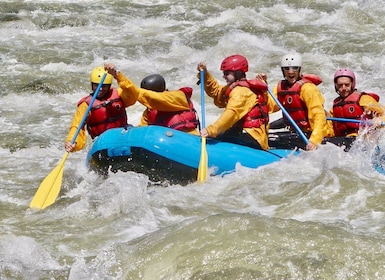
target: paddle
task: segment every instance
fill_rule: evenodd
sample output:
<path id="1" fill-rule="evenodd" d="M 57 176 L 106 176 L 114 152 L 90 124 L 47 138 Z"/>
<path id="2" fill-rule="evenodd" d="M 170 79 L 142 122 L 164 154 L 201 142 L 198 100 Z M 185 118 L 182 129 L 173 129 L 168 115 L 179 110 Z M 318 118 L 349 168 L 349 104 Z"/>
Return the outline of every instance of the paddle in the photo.
<path id="1" fill-rule="evenodd" d="M 201 140 L 201 155 L 198 170 L 197 181 L 199 182 L 205 182 L 208 176 L 208 158 L 206 146 L 206 137 L 202 137 Z M 204 107 L 205 109 L 204 102 L 204 72 L 201 68 L 200 73 L 200 77 L 201 97 L 201 102 L 202 120 L 201 124 L 204 129 L 205 127 L 205 112 Z"/>
<path id="2" fill-rule="evenodd" d="M 66 152 L 63 157 L 59 164 L 42 182 L 37 191 L 30 204 L 30 208 L 43 209 L 53 204 L 59 194 L 61 188 L 64 166 L 66 160 L 70 152 Z M 100 90 L 107 75 L 105 72 L 97 88 L 89 105 L 77 130 L 72 139 L 71 144 L 74 144 L 77 137 L 80 131 L 84 124 L 90 110 Z"/>
<path id="3" fill-rule="evenodd" d="M 338 118 L 332 117 L 327 117 L 326 119 L 328 120 L 340 122 L 346 122 L 357 123 L 361 123 L 361 120 L 353 119 Z"/>
<path id="4" fill-rule="evenodd" d="M 268 91 L 271 97 L 273 98 L 277 105 L 278 105 L 285 116 L 290 122 L 292 126 L 296 129 L 297 132 L 301 137 L 306 144 L 310 143 L 309 142 L 305 135 L 298 126 L 289 114 L 284 107 L 279 101 L 276 97 L 271 91 L 269 87 L 268 90 Z"/>
<path id="5" fill-rule="evenodd" d="M 365 124 L 372 125 L 372 123 L 370 119 L 366 120 L 349 119 L 343 118 L 329 117 L 325 118 L 328 120 L 340 122 L 354 123 Z M 385 126 L 385 122 L 383 122 L 379 125 L 381 126 Z"/>

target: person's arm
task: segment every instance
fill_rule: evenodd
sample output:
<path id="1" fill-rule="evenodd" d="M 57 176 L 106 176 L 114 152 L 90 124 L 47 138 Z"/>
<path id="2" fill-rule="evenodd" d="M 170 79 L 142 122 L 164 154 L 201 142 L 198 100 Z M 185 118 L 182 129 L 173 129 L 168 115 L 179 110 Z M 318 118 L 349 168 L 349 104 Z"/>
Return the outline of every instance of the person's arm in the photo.
<path id="1" fill-rule="evenodd" d="M 119 86 L 119 88 L 117 89 L 120 96 L 126 108 L 127 107 L 135 104 L 138 98 L 138 90 L 134 83 L 126 77 L 125 78 L 124 74 L 117 70 L 115 65 L 111 63 L 106 63 L 104 66 L 105 70 L 115 78 Z"/>
<path id="2" fill-rule="evenodd" d="M 307 107 L 308 111 L 308 117 L 312 131 L 310 136 L 309 141 L 316 145 L 320 144 L 325 136 L 326 131 L 326 116 L 325 111 L 323 106 L 324 104 L 324 99 L 321 93 L 315 85 L 310 83 L 305 83 L 301 89 L 301 98 L 304 102 Z"/>
<path id="3" fill-rule="evenodd" d="M 384 107 L 379 104 L 374 98 L 369 95 L 364 95 L 366 94 L 362 95 L 359 101 L 360 106 L 361 106 L 365 109 L 365 113 L 367 114 L 371 114 L 374 117 L 382 116 L 384 113 Z"/>
<path id="4" fill-rule="evenodd" d="M 226 108 L 220 117 L 211 125 L 206 128 L 207 132 L 210 137 L 215 137 L 219 134 L 223 133 L 231 127 L 238 121 L 243 117 L 255 106 L 257 97 L 251 90 L 245 87 L 235 87 L 232 91 Z"/>
<path id="5" fill-rule="evenodd" d="M 118 72 L 116 76 L 116 79 L 118 83 L 119 87 L 117 90 L 125 105 L 125 107 L 127 107 L 135 104 L 138 99 L 139 92 L 138 89 L 133 82 L 126 77 L 125 77 L 123 73 L 119 72 Z"/>
<path id="6" fill-rule="evenodd" d="M 150 109 L 159 110 L 157 111 L 173 112 L 189 110 L 190 108 L 187 99 L 186 95 L 180 90 L 157 92 L 141 88 L 138 89 L 139 93 L 138 101 L 143 105 Z"/>
<path id="7" fill-rule="evenodd" d="M 268 94 L 268 98 L 267 103 L 269 110 L 269 114 L 276 112 L 280 110 L 280 108 L 271 96 L 272 95 Z M 277 86 L 275 86 L 272 92 L 277 99 Z"/>
<path id="8" fill-rule="evenodd" d="M 85 146 L 86 142 L 86 138 L 85 127 L 84 127 L 80 130 L 78 135 L 75 141 L 74 145 L 70 145 L 71 142 L 82 120 L 84 115 L 88 109 L 88 105 L 85 101 L 78 106 L 73 118 L 65 143 L 65 147 L 66 151 L 71 152 L 75 152 L 80 150 Z"/>
<path id="9" fill-rule="evenodd" d="M 225 94 L 228 88 L 228 86 L 220 86 L 216 79 L 208 72 L 206 65 L 203 61 L 198 64 L 197 70 L 198 70 L 197 76 L 198 80 L 200 77 L 200 70 L 204 70 L 204 89 L 206 93 L 209 97 L 213 98 L 214 102 L 215 105 L 220 108 L 225 108 L 227 104 L 226 103 Z"/>

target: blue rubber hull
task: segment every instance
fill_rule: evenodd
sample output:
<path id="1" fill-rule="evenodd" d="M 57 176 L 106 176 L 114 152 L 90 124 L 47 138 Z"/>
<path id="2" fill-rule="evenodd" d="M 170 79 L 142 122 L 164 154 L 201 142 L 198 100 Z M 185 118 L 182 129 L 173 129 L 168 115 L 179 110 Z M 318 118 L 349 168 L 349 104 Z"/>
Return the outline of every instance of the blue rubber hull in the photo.
<path id="1" fill-rule="evenodd" d="M 126 130 L 121 128 L 111 129 L 105 132 L 97 138 L 87 156 L 87 163 L 90 168 L 105 175 L 110 171 L 115 172 L 119 170 L 124 171 L 132 171 L 147 174 L 152 182 L 165 181 L 172 183 L 187 184 L 196 180 L 201 150 L 201 138 L 196 136 L 167 128 L 158 126 L 147 126 L 143 127 L 133 127 Z M 267 151 L 259 150 L 231 143 L 217 141 L 213 139 L 207 139 L 207 150 L 210 175 L 218 175 L 233 172 L 237 163 L 243 166 L 251 168 L 257 168 L 264 165 L 270 164 L 297 152 L 287 149 L 274 149 Z"/>

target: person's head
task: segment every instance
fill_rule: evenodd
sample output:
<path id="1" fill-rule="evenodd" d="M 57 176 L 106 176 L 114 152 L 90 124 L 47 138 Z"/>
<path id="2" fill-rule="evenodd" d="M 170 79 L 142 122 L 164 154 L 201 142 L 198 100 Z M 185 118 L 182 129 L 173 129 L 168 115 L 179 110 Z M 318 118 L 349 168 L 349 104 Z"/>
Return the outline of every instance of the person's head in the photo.
<path id="1" fill-rule="evenodd" d="M 336 92 L 342 97 L 346 97 L 350 94 L 355 90 L 356 82 L 356 78 L 354 73 L 351 69 L 347 68 L 340 68 L 335 72 L 334 77 L 334 83 Z"/>
<path id="2" fill-rule="evenodd" d="M 236 54 L 225 58 L 222 62 L 220 68 L 221 71 L 223 71 L 223 76 L 227 83 L 228 84 L 230 84 L 236 81 L 246 78 L 246 73 L 248 70 L 248 62 L 246 58 L 244 56 Z"/>
<path id="3" fill-rule="evenodd" d="M 293 84 L 300 79 L 301 76 L 302 58 L 299 54 L 287 54 L 282 57 L 281 62 L 281 71 L 282 69 L 283 77 L 290 83 L 288 84 Z"/>
<path id="4" fill-rule="evenodd" d="M 141 82 L 140 87 L 146 89 L 158 92 L 162 92 L 166 90 L 166 84 L 165 80 L 161 75 L 157 74 L 153 74 L 146 76 Z"/>
<path id="5" fill-rule="evenodd" d="M 90 76 L 91 86 L 93 94 L 95 94 L 95 92 L 105 72 L 107 75 L 100 90 L 98 94 L 98 99 L 102 99 L 108 95 L 113 79 L 113 76 L 107 73 L 104 68 L 103 66 L 98 66 L 93 69 Z"/>

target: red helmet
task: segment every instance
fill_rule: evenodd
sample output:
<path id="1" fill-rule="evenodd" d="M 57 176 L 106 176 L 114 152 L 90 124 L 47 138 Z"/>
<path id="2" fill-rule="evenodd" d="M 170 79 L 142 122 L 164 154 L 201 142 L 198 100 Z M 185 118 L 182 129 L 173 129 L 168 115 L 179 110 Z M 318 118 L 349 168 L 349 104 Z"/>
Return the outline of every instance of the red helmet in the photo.
<path id="1" fill-rule="evenodd" d="M 354 90 L 356 85 L 356 78 L 354 73 L 351 69 L 347 68 L 341 68 L 335 72 L 334 79 L 334 83 L 336 83 L 337 78 L 342 77 L 349 77 L 352 81 L 352 90 Z M 335 86 L 336 90 L 338 89 Z"/>
<path id="2" fill-rule="evenodd" d="M 244 56 L 235 54 L 237 55 L 232 55 L 224 59 L 221 64 L 220 70 L 223 71 L 235 71 L 239 70 L 245 72 L 249 71 L 248 70 L 248 62 L 246 58 Z"/>

